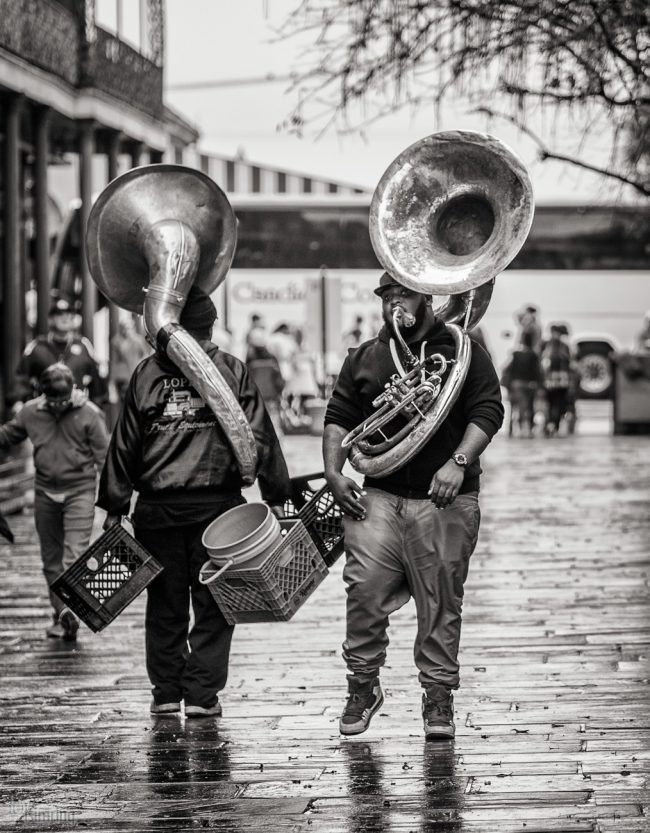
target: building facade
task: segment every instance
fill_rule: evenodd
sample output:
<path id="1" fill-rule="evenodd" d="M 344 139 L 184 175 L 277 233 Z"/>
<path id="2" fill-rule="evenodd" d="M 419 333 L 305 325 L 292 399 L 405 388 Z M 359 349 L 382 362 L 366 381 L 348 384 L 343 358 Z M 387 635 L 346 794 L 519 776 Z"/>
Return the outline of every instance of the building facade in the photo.
<path id="1" fill-rule="evenodd" d="M 63 169 L 72 172 L 80 205 L 80 228 L 85 228 L 94 195 L 124 169 L 149 162 L 174 160 L 198 139 L 198 131 L 163 104 L 164 22 L 163 0 L 11 0 L 0 0 L 0 208 L 1 212 L 0 317 L 2 332 L 0 371 L 0 404 L 27 339 L 46 331 L 52 279 L 51 256 L 61 210 L 52 188 Z M 84 234 L 79 235 L 82 327 L 84 334 L 93 339 L 94 314 L 100 301 L 86 265 Z M 113 309 L 111 319 L 116 326 L 117 316 Z"/>

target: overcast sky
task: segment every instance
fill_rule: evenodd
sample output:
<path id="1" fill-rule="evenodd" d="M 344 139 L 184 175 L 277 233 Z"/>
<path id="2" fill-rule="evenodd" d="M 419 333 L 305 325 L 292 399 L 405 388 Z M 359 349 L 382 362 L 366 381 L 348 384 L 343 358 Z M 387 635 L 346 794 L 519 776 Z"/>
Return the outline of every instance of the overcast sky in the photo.
<path id="1" fill-rule="evenodd" d="M 618 195 L 618 188 L 577 169 L 555 163 L 538 163 L 533 143 L 505 123 L 488 125 L 468 112 L 468 105 L 447 106 L 442 114 L 442 123 L 437 124 L 432 110 L 422 109 L 412 114 L 404 112 L 374 124 L 363 137 L 328 135 L 317 140 L 310 135 L 301 139 L 277 128 L 296 102 L 297 93 L 288 92 L 289 82 L 218 87 L 200 90 L 175 90 L 173 86 L 184 83 L 246 79 L 272 74 L 285 76 L 300 63 L 300 54 L 306 44 L 294 41 L 274 42 L 274 29 L 297 4 L 297 0 L 237 0 L 236 4 L 225 0 L 166 0 L 166 101 L 199 127 L 202 134 L 201 145 L 205 151 L 230 155 L 240 151 L 250 160 L 332 178 L 373 188 L 386 167 L 399 152 L 421 137 L 441 129 L 472 129 L 492 132 L 518 152 L 530 170 L 538 201 L 579 200 L 613 201 Z M 570 151 L 578 136 L 577 128 L 562 121 L 555 129 L 564 139 L 563 151 Z M 608 143 L 592 138 L 588 149 L 594 160 L 604 160 Z"/>

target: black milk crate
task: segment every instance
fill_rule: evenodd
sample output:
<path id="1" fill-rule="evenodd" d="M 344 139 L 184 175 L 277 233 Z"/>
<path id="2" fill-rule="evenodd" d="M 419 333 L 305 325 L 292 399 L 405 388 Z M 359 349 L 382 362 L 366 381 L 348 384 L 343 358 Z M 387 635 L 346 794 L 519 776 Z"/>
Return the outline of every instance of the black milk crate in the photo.
<path id="1" fill-rule="evenodd" d="M 51 588 L 68 607 L 94 632 L 100 631 L 116 618 L 147 586 L 164 568 L 120 525 L 114 525 L 99 537 L 64 573 L 57 577 Z"/>
<path id="2" fill-rule="evenodd" d="M 328 567 L 332 566 L 344 551 L 342 512 L 326 483 L 319 487 L 312 482 L 324 480 L 324 472 L 292 478 L 293 498 L 284 504 L 285 517 L 297 517 L 302 520 Z"/>
<path id="3" fill-rule="evenodd" d="M 248 568 L 231 567 L 218 576 L 219 569 L 211 560 L 205 563 L 201 571 L 201 581 L 208 586 L 217 604 L 229 624 L 279 621 L 288 621 L 328 574 L 328 568 L 303 523 L 298 519 L 283 519 L 279 521 L 284 537 L 280 544 L 258 565 Z"/>

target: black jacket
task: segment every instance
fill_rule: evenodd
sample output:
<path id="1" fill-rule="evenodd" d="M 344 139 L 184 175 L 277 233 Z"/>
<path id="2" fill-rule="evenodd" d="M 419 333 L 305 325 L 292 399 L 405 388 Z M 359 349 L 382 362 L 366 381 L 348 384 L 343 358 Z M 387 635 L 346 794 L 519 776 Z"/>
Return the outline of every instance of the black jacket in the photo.
<path id="1" fill-rule="evenodd" d="M 142 361 L 135 370 L 128 386 L 119 419 L 114 431 L 101 477 L 97 504 L 111 514 L 127 515 L 133 490 L 137 490 L 142 501 L 172 504 L 224 499 L 240 492 L 243 485 L 234 455 L 217 418 L 174 364 L 156 353 Z M 202 341 L 201 346 L 216 366 L 239 402 L 251 426 L 256 442 L 258 457 L 258 479 L 263 499 L 271 503 L 280 503 L 291 494 L 290 480 L 282 451 L 262 398 L 242 362 L 210 342 Z"/>
<path id="2" fill-rule="evenodd" d="M 490 359 L 480 345 L 472 343 L 471 361 L 463 387 L 448 416 L 423 449 L 407 464 L 392 474 L 380 479 L 366 477 L 364 483 L 401 496 L 426 497 L 433 475 L 455 452 L 469 423 L 473 423 L 492 438 L 502 425 L 504 413 L 498 377 Z M 326 411 L 325 424 L 334 423 L 350 431 L 376 411 L 371 402 L 384 390 L 384 385 L 397 370 L 391 355 L 389 345 L 390 335 L 384 325 L 377 337 L 348 352 Z M 425 356 L 438 352 L 446 358 L 453 358 L 455 353 L 453 337 L 442 321 L 436 321 L 422 339 L 409 345 L 412 352 L 420 358 L 421 344 L 426 341 Z M 461 492 L 473 491 L 479 488 L 480 462 L 477 460 L 467 467 Z"/>
<path id="3" fill-rule="evenodd" d="M 45 369 L 55 362 L 61 362 L 68 366 L 73 374 L 75 383 L 78 388 L 87 392 L 90 400 L 101 407 L 107 400 L 107 388 L 105 380 L 101 378 L 91 342 L 85 337 L 72 337 L 68 340 L 60 342 L 53 339 L 51 335 L 39 336 L 28 344 L 23 353 L 16 370 L 16 375 L 12 389 L 8 398 L 11 404 L 17 401 L 27 401 L 37 397 L 41 393 L 38 383 L 39 377 Z"/>

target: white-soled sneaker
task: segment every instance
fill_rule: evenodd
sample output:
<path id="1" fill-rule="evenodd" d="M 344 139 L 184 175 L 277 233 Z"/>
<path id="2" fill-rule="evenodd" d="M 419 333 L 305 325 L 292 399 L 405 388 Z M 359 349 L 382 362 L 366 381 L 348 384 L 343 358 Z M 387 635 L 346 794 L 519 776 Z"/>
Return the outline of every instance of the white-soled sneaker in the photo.
<path id="1" fill-rule="evenodd" d="M 355 735 L 366 731 L 372 718 L 384 702 L 383 692 L 378 677 L 370 680 L 363 680 L 353 675 L 348 675 L 348 698 L 342 715 L 339 721 L 339 732 L 344 735 Z"/>
<path id="2" fill-rule="evenodd" d="M 170 702 L 157 704 L 153 699 L 150 705 L 150 714 L 157 716 L 172 716 L 180 714 L 181 705 L 180 702 Z"/>
<path id="3" fill-rule="evenodd" d="M 204 717 L 222 717 L 222 707 L 218 700 L 215 704 L 209 707 L 204 707 L 185 703 L 185 716 L 189 718 Z"/>
<path id="4" fill-rule="evenodd" d="M 79 628 L 79 619 L 73 612 L 73 611 L 66 607 L 61 612 L 59 616 L 59 623 L 62 625 L 64 633 L 62 638 L 67 641 L 75 641 L 77 637 L 77 632 Z"/>

